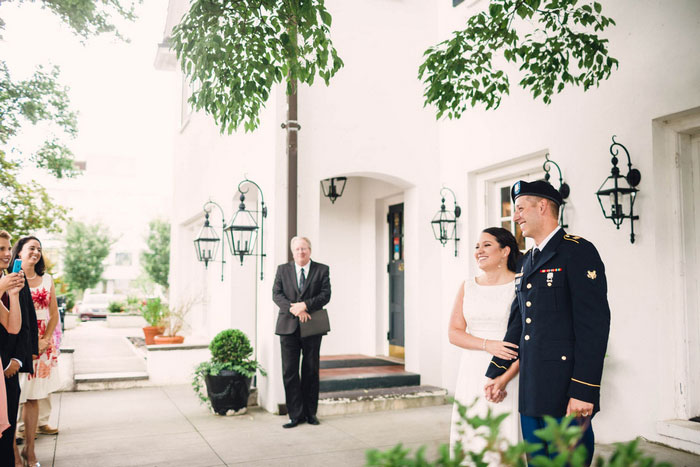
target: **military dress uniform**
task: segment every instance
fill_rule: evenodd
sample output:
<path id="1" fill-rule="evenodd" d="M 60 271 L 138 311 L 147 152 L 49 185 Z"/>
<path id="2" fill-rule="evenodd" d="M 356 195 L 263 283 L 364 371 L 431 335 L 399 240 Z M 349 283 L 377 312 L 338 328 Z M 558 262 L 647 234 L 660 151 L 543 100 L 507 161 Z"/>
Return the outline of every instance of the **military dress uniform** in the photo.
<path id="1" fill-rule="evenodd" d="M 516 296 L 512 305 L 507 332 L 504 340 L 519 345 L 520 374 L 519 383 L 519 404 L 524 438 L 528 439 L 525 426 L 527 417 L 535 417 L 542 426 L 542 416 L 548 415 L 557 418 L 565 416 L 569 399 L 573 398 L 594 404 L 593 414 L 599 411 L 599 396 L 603 365 L 609 332 L 610 312 L 607 300 L 607 286 L 603 262 L 593 244 L 580 237 L 566 234 L 561 227 L 548 241 L 541 252 L 533 258 L 533 250 L 526 253 L 522 259 L 515 277 Z M 491 361 L 486 374 L 490 379 L 501 375 L 514 362 L 494 357 Z M 591 458 L 593 451 L 593 435 L 590 423 L 586 423 L 589 433 L 583 437 Z"/>

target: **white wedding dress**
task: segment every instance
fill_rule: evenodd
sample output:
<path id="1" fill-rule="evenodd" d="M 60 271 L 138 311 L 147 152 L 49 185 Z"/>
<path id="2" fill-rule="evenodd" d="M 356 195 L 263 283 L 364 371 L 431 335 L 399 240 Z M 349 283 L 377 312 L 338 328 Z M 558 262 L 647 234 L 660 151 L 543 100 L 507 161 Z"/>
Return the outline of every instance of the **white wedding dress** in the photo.
<path id="1" fill-rule="evenodd" d="M 492 355 L 482 350 L 473 350 L 461 349 L 460 367 L 455 392 L 455 399 L 466 405 L 472 404 L 477 397 L 479 402 L 466 413 L 470 416 L 478 415 L 485 416 L 489 406 L 495 415 L 505 412 L 511 413 L 501 424 L 500 436 L 512 443 L 516 443 L 521 439 L 518 409 L 518 377 L 513 378 L 506 387 L 507 396 L 501 403 L 495 404 L 486 401 L 484 397 L 484 387 L 487 382 L 485 374 L 491 361 Z M 473 278 L 465 281 L 463 305 L 463 315 L 467 324 L 467 332 L 481 339 L 502 340 L 505 335 L 512 302 L 514 298 L 514 282 L 493 286 L 480 286 Z M 485 444 L 483 438 L 477 436 L 472 427 L 462 423 L 455 404 L 452 414 L 450 445 L 452 450 L 457 440 L 461 440 L 465 451 L 474 450 L 480 451 Z M 486 430 L 483 426 L 480 430 Z"/>

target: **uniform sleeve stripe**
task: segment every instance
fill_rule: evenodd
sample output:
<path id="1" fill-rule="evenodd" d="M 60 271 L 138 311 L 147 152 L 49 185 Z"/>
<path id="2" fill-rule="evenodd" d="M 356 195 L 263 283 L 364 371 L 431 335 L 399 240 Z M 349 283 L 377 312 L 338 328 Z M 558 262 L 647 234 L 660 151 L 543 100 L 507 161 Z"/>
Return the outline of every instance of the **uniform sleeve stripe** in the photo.
<path id="1" fill-rule="evenodd" d="M 493 361 L 489 362 L 499 368 L 506 370 L 507 370 L 507 368 L 503 366 L 497 364 Z"/>
<path id="2" fill-rule="evenodd" d="M 592 387 L 600 387 L 602 386 L 598 385 L 588 383 L 578 380 L 574 378 L 571 378 L 572 381 L 582 384 Z"/>

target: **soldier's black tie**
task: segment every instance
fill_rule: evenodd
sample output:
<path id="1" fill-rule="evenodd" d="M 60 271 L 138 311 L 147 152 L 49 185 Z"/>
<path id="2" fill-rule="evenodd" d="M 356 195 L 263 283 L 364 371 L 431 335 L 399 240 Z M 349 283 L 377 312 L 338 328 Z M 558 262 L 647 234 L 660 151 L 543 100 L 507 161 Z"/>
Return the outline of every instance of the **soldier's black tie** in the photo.
<path id="1" fill-rule="evenodd" d="M 539 256 L 540 252 L 541 251 L 537 248 L 535 248 L 532 253 L 532 257 L 531 255 L 532 261 L 532 267 L 535 264 Z"/>
<path id="2" fill-rule="evenodd" d="M 305 277 L 305 271 L 302 267 L 302 269 L 299 282 L 299 290 L 301 291 L 303 290 L 306 278 Z"/>

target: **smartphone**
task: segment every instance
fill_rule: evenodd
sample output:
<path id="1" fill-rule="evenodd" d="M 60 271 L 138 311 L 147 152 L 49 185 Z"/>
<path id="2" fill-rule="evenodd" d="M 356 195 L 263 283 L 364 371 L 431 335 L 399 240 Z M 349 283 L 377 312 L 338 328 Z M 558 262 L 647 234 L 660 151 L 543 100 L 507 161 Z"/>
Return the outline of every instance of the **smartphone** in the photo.
<path id="1" fill-rule="evenodd" d="M 13 265 L 13 268 L 12 273 L 17 273 L 21 270 L 22 260 L 20 259 L 16 259 Z"/>

